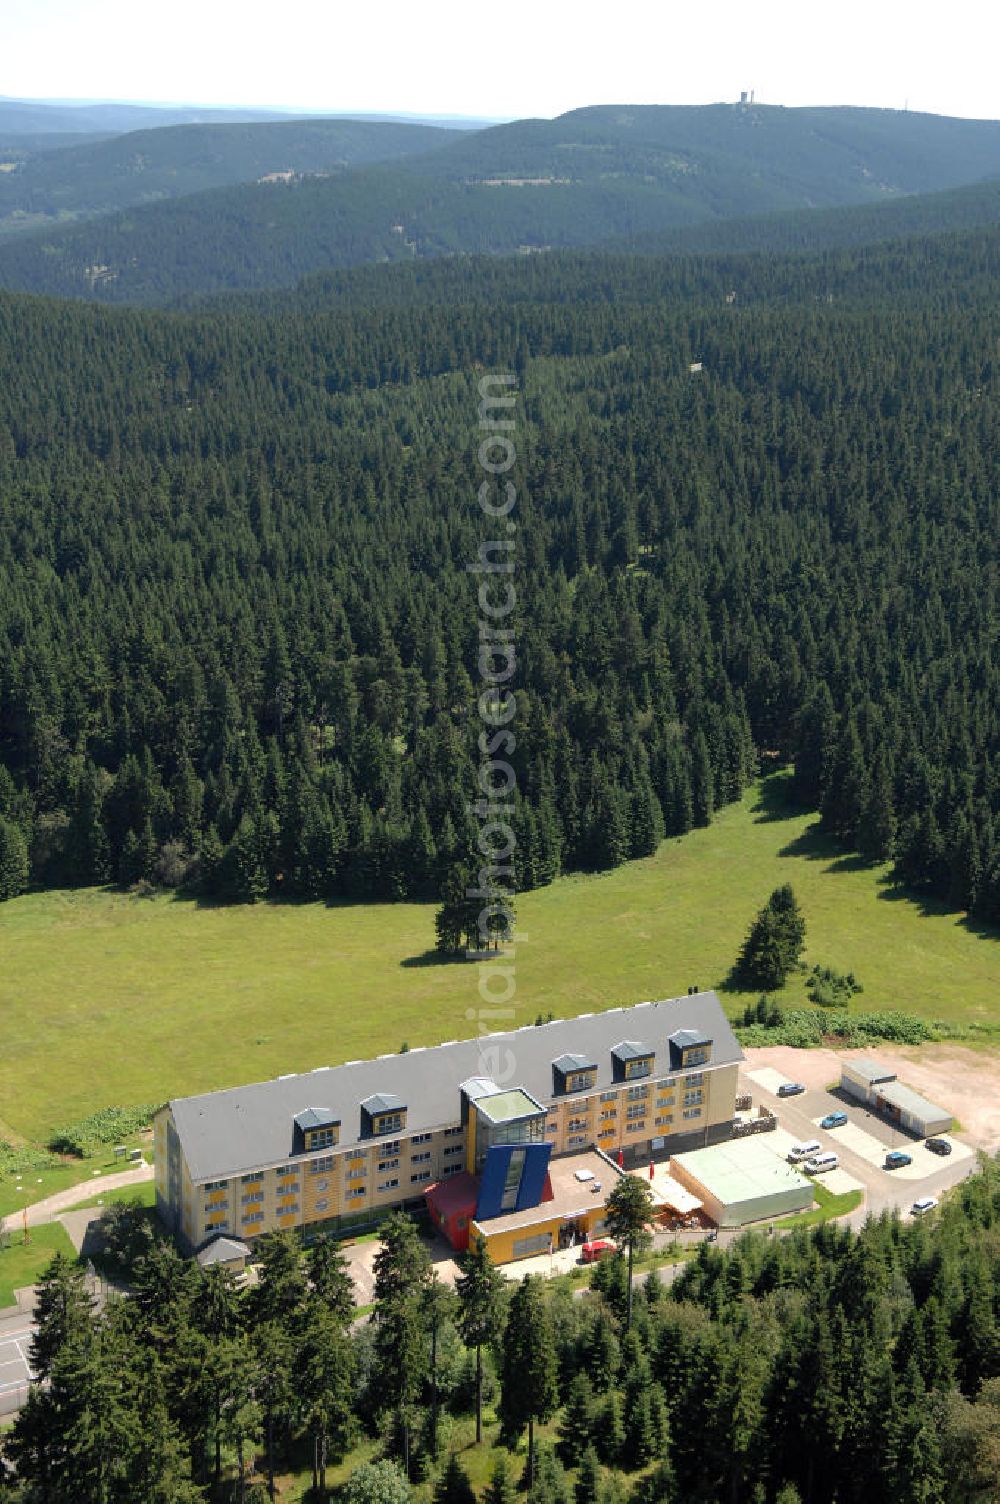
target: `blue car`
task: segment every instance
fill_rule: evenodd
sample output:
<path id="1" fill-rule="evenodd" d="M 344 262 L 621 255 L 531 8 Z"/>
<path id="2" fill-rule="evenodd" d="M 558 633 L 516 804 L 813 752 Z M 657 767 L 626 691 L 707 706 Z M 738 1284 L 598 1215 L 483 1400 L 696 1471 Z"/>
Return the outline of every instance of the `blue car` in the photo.
<path id="1" fill-rule="evenodd" d="M 834 1111 L 825 1116 L 820 1123 L 820 1127 L 824 1129 L 830 1129 L 843 1126 L 848 1122 L 847 1115 L 844 1111 Z"/>
<path id="2" fill-rule="evenodd" d="M 912 1164 L 912 1156 L 901 1151 L 893 1150 L 886 1155 L 884 1166 L 888 1170 L 901 1168 Z"/>

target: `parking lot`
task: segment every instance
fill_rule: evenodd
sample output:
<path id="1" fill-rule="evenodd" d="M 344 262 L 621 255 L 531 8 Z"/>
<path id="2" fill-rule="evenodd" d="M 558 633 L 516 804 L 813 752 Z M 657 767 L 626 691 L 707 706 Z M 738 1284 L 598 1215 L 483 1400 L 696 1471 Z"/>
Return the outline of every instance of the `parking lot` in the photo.
<path id="1" fill-rule="evenodd" d="M 13 1414 L 23 1401 L 30 1376 L 30 1370 L 27 1356 L 32 1333 L 24 1316 L 20 1316 L 9 1325 L 0 1325 L 0 1415 Z"/>
<path id="2" fill-rule="evenodd" d="M 820 1183 L 837 1194 L 859 1188 L 865 1193 L 865 1210 L 875 1213 L 887 1207 L 896 1207 L 905 1214 L 919 1196 L 937 1195 L 958 1181 L 975 1166 L 975 1150 L 952 1135 L 945 1135 L 953 1150 L 948 1157 L 933 1154 L 922 1140 L 880 1117 L 836 1089 L 828 1090 L 814 1087 L 796 1096 L 778 1098 L 779 1087 L 791 1079 L 773 1066 L 761 1064 L 744 1071 L 743 1082 L 757 1100 L 778 1114 L 779 1127 L 766 1137 L 780 1157 L 786 1157 L 794 1142 L 819 1141 L 822 1151 L 835 1150 L 839 1160 L 838 1168 L 823 1175 Z M 888 1171 L 883 1164 L 889 1150 L 900 1150 L 912 1156 L 912 1164 Z M 827 1113 L 845 1111 L 849 1122 L 838 1128 L 824 1130 L 818 1126 Z"/>

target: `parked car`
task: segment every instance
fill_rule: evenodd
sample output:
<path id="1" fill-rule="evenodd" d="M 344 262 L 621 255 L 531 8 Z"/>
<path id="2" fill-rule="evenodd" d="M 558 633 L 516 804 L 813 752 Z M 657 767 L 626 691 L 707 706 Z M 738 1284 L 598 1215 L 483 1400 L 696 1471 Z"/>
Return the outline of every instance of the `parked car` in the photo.
<path id="1" fill-rule="evenodd" d="M 812 1175 L 823 1173 L 837 1168 L 839 1163 L 838 1155 L 834 1152 L 828 1151 L 817 1155 L 805 1162 L 803 1168 L 806 1173 Z"/>
<path id="2" fill-rule="evenodd" d="M 943 1156 L 947 1156 L 951 1154 L 953 1150 L 952 1144 L 946 1139 L 939 1137 L 931 1137 L 926 1140 L 926 1148 L 936 1155 Z"/>
<path id="3" fill-rule="evenodd" d="M 788 1097 L 804 1093 L 806 1088 L 803 1084 L 795 1082 L 783 1082 L 778 1088 L 777 1093 L 778 1097 Z"/>
<path id="4" fill-rule="evenodd" d="M 912 1156 L 902 1151 L 894 1150 L 887 1153 L 884 1163 L 884 1167 L 889 1170 L 901 1168 L 912 1164 Z"/>
<path id="5" fill-rule="evenodd" d="M 820 1127 L 824 1129 L 831 1129 L 846 1125 L 848 1120 L 847 1115 L 844 1111 L 837 1110 L 826 1115 L 820 1122 Z"/>
<path id="6" fill-rule="evenodd" d="M 581 1255 L 583 1263 L 590 1264 L 599 1261 L 605 1257 L 614 1254 L 616 1250 L 614 1243 L 606 1239 L 597 1239 L 583 1244 Z"/>
<path id="7" fill-rule="evenodd" d="M 795 1144 L 789 1149 L 787 1157 L 789 1161 L 794 1162 L 811 1159 L 816 1155 L 821 1153 L 823 1147 L 819 1140 L 811 1140 Z"/>
<path id="8" fill-rule="evenodd" d="M 932 1210 L 938 1205 L 938 1200 L 934 1197 L 928 1196 L 920 1198 L 914 1202 L 911 1210 L 912 1216 L 921 1216 Z"/>

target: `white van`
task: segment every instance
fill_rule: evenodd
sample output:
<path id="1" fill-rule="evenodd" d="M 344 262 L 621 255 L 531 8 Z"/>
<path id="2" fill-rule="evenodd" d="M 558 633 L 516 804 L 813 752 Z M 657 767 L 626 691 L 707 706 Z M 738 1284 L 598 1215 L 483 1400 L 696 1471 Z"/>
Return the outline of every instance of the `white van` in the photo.
<path id="1" fill-rule="evenodd" d="M 834 1152 L 830 1151 L 817 1155 L 806 1162 L 803 1167 L 806 1174 L 817 1174 L 836 1169 L 839 1163 L 838 1155 Z"/>
<path id="2" fill-rule="evenodd" d="M 822 1144 L 816 1140 L 810 1140 L 802 1143 L 794 1144 L 788 1152 L 787 1159 L 793 1163 L 809 1159 L 822 1152 Z"/>

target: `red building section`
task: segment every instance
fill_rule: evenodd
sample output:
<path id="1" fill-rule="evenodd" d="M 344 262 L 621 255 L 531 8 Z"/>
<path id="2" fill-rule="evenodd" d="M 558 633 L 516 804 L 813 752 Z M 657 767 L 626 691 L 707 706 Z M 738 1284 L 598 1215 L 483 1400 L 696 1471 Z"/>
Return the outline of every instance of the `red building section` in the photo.
<path id="1" fill-rule="evenodd" d="M 475 1217 L 480 1193 L 480 1179 L 467 1171 L 431 1185 L 425 1193 L 425 1203 L 433 1223 L 444 1235 L 457 1253 L 468 1250 L 471 1224 Z M 550 1175 L 546 1175 L 540 1205 L 553 1200 L 553 1192 Z"/>

